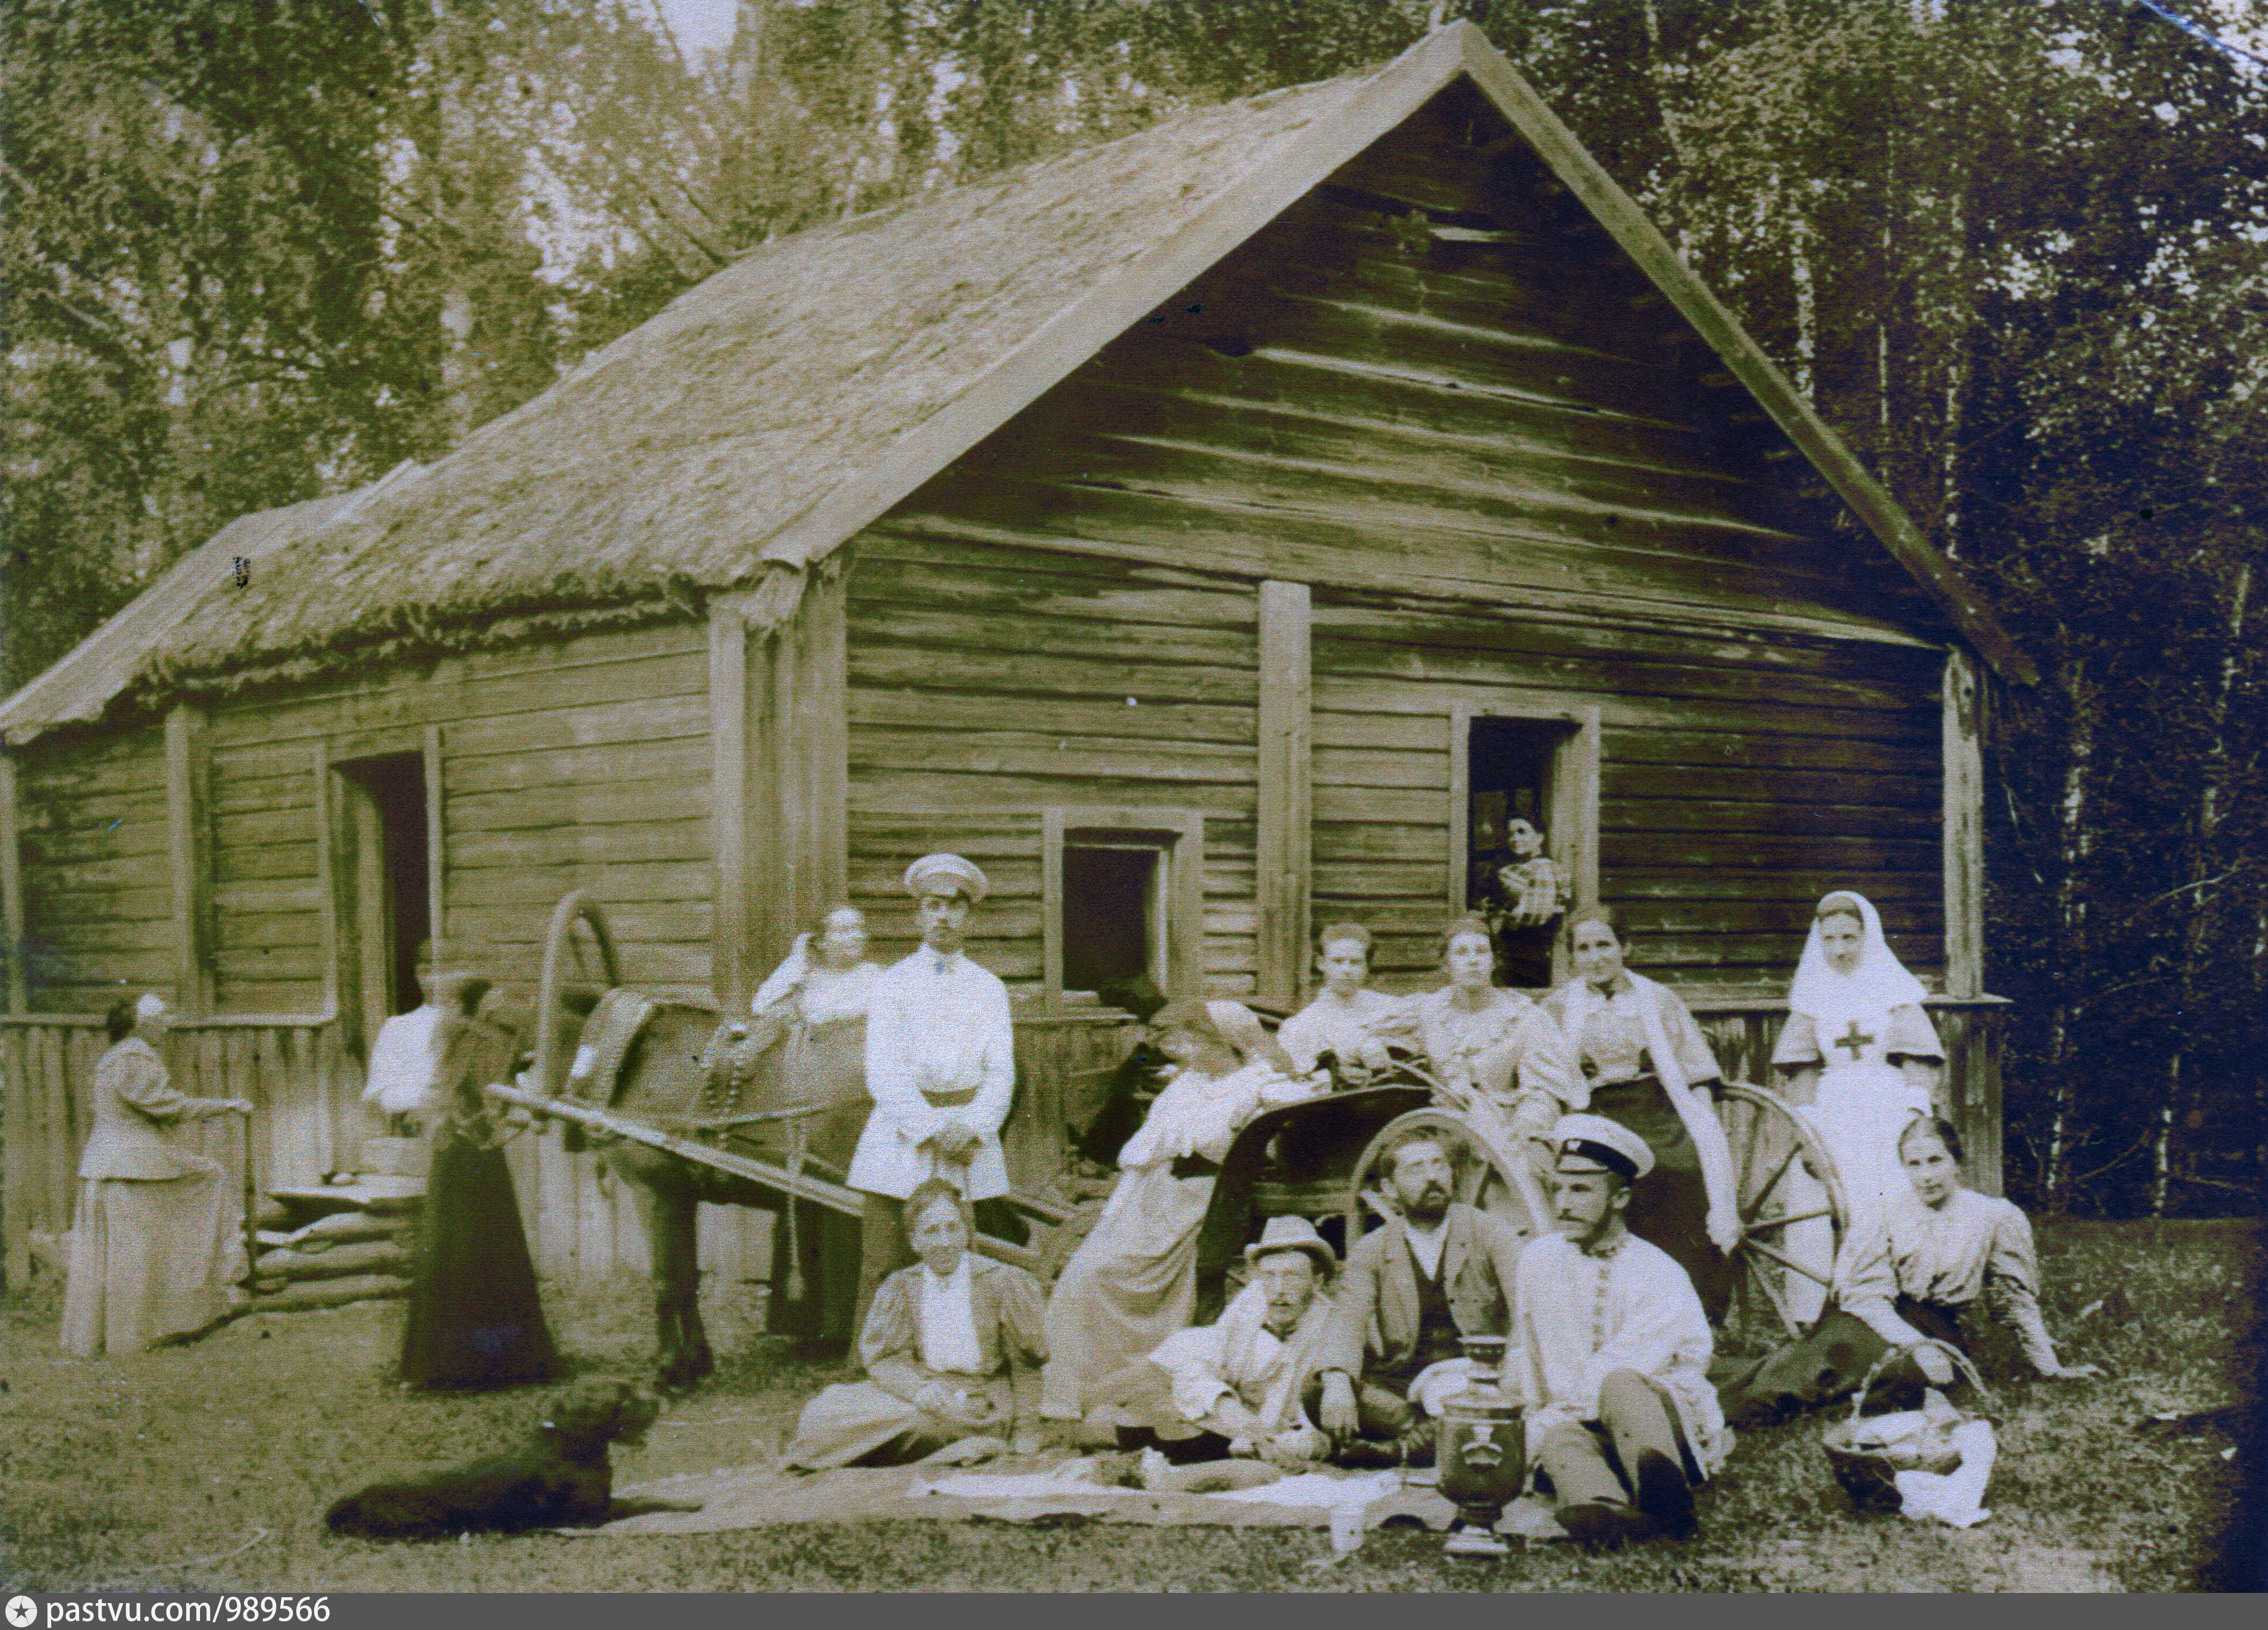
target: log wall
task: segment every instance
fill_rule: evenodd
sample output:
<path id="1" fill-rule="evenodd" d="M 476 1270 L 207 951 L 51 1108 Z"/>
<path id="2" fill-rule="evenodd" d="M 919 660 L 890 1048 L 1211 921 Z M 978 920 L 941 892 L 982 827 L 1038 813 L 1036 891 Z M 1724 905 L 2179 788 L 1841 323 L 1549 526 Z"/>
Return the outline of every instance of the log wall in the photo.
<path id="1" fill-rule="evenodd" d="M 1704 641 L 1529 623 L 1515 610 L 1345 594 L 1317 596 L 1314 641 L 1315 913 L 1364 920 L 1381 937 L 1376 963 L 1386 982 L 1421 981 L 1432 969 L 1452 841 L 1452 712 L 1592 704 L 1600 707 L 1599 890 L 1634 936 L 1633 963 L 1682 986 L 1784 986 L 1819 896 L 1834 887 L 1859 889 L 1880 905 L 1891 944 L 1918 974 L 1942 969 L 1937 655 L 1932 652 L 1771 637 Z"/>
<path id="2" fill-rule="evenodd" d="M 1041 812 L 1050 806 L 1153 807 L 1198 811 L 1204 816 L 1204 977 L 1217 992 L 1249 992 L 1254 977 L 1253 864 L 1256 789 L 1257 608 L 1253 583 L 1161 567 L 1135 567 L 1035 550 L 945 545 L 883 527 L 863 536 L 850 579 L 850 894 L 869 914 L 878 955 L 888 960 L 912 949 L 911 911 L 899 883 L 906 862 L 940 847 L 962 852 L 985 868 L 993 889 L 976 922 L 970 953 L 1014 986 L 1035 991 L 1043 977 Z"/>

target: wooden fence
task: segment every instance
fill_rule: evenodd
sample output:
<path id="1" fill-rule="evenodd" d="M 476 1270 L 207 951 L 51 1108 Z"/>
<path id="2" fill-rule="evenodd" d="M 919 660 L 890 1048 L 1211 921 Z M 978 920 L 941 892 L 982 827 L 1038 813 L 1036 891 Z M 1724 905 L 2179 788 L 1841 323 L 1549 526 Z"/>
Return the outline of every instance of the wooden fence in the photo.
<path id="1" fill-rule="evenodd" d="M 180 1022 L 169 1043 L 176 1083 L 193 1096 L 247 1096 L 256 1105 L 248 1127 L 254 1176 L 261 1189 L 306 1185 L 353 1165 L 362 1140 L 383 1129 L 359 1101 L 362 1066 L 340 1048 L 337 1027 L 315 1014 L 225 1017 Z M 0 1166 L 0 1221 L 7 1285 L 24 1285 L 35 1244 L 61 1241 L 70 1226 L 78 1153 L 90 1128 L 92 1067 L 106 1046 L 99 1017 L 77 1014 L 0 1016 L 0 1103 L 4 1103 L 4 1166 Z M 630 1189 L 614 1181 L 595 1153 L 568 1153 L 555 1125 L 519 1133 L 506 1147 L 532 1253 L 542 1275 L 554 1280 L 590 1282 L 649 1271 L 646 1245 Z M 1094 1115 L 1108 1073 L 1130 1044 L 1130 1022 L 1114 1013 L 1018 1019 L 1019 1099 L 1002 1140 L 1016 1186 L 1039 1191 L 1066 1165 L 1066 1135 Z M 1995 1194 L 2001 1184 L 2000 998 L 1932 998 L 1928 1006 L 1946 1044 L 1955 1116 L 1968 1147 L 1970 1181 Z M 1785 1004 L 1770 999 L 1695 997 L 1690 1003 L 1728 1075 L 1764 1084 Z M 699 1226 L 703 1264 L 718 1284 L 762 1280 L 770 1275 L 770 1213 L 703 1206 Z M 198 1124 L 189 1143 L 220 1160 L 239 1184 L 246 1128 L 233 1117 Z"/>

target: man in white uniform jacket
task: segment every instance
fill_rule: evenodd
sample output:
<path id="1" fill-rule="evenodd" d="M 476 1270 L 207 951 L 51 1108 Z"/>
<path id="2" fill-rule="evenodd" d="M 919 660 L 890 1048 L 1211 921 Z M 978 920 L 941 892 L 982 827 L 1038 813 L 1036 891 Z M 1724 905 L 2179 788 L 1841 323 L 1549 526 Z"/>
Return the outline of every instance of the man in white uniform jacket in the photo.
<path id="1" fill-rule="evenodd" d="M 1721 1465 L 1731 1440 L 1706 1372 L 1713 1341 L 1701 1303 L 1683 1268 L 1661 1250 L 1630 1233 L 1624 1219 L 1631 1187 L 1654 1162 L 1646 1141 L 1609 1118 L 1582 1114 L 1562 1117 L 1553 1128 L 1555 1232 L 1528 1243 L 1516 1265 L 1515 1352 L 1508 1368 L 1520 1377 L 1528 1408 L 1526 1425 L 1531 1457 L 1554 1486 L 1557 1516 L 1572 1537 L 1593 1549 L 1655 1533 L 1685 1535 L 1694 1529 L 1693 1486 Z"/>
<path id="2" fill-rule="evenodd" d="M 870 999 L 865 1032 L 865 1076 L 873 1106 L 851 1162 L 847 1184 L 865 1195 L 858 1329 L 881 1280 L 913 1259 L 905 1242 L 903 1202 L 918 1184 L 933 1177 L 951 1183 L 973 1202 L 1005 1195 L 1009 1187 L 998 1132 L 1011 1108 L 1014 1082 L 1013 1041 L 1008 996 L 1001 979 L 961 953 L 970 913 L 990 889 L 983 871 L 960 856 L 939 852 L 915 861 L 904 874 L 904 888 L 916 900 L 923 947 L 876 977 Z"/>

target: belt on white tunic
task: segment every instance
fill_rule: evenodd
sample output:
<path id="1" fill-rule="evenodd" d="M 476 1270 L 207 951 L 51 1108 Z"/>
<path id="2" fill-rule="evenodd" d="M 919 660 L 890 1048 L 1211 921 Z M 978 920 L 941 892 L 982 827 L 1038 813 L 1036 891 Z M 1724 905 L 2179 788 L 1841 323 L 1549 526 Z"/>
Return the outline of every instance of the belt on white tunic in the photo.
<path id="1" fill-rule="evenodd" d="M 980 1089 L 976 1088 L 959 1089 L 936 1090 L 921 1088 L 922 1095 L 930 1106 L 936 1109 L 949 1109 L 967 1106 L 976 1101 Z"/>

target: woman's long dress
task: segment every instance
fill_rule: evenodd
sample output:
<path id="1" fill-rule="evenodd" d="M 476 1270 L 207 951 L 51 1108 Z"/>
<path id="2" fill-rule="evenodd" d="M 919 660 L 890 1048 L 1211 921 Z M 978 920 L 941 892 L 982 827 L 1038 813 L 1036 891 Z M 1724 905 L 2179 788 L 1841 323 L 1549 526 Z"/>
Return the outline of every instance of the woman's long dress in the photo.
<path id="1" fill-rule="evenodd" d="M 1644 1139 L 1655 1155 L 1656 1167 L 1635 1185 L 1624 1220 L 1631 1232 L 1659 1247 L 1686 1270 L 1711 1324 L 1720 1323 L 1730 1304 L 1733 1279 L 1730 1265 L 1706 1234 L 1709 1199 L 1700 1154 L 1649 1052 L 1645 1001 L 1655 1003 L 1654 1019 L 1675 1058 L 1677 1072 L 1692 1088 L 1722 1078 L 1714 1053 L 1681 998 L 1663 986 L 1624 979 L 1604 999 L 1586 1002 L 1578 1034 L 1569 1038 L 1587 1085 L 1587 1111 L 1616 1121 Z M 1575 1008 L 1580 982 L 1571 982 L 1548 997 L 1545 1007 L 1565 1026 Z"/>
<path id="2" fill-rule="evenodd" d="M 754 1005 L 760 1017 L 769 1013 L 780 1026 L 779 1107 L 812 1107 L 815 1112 L 801 1118 L 804 1153 L 837 1183 L 846 1175 L 872 1107 L 865 1076 L 866 1001 L 879 965 L 863 963 L 840 973 L 813 966 L 801 970 L 781 990 L 769 981 Z M 811 1200 L 793 1201 L 793 1244 L 800 1286 L 790 1287 L 784 1275 L 776 1276 L 767 1322 L 772 1332 L 827 1342 L 848 1342 L 852 1337 L 861 1256 L 862 1220 Z M 791 1138 L 779 1134 L 770 1152 L 776 1158 L 792 1152 Z M 784 1222 L 775 1235 L 775 1251 L 786 1249 Z"/>
<path id="3" fill-rule="evenodd" d="M 210 1112 L 217 1101 L 191 1098 L 176 1089 L 157 1052 L 139 1037 L 128 1036 L 99 1060 L 94 1081 L 94 1125 L 80 1163 L 61 1333 L 63 1348 L 81 1358 L 138 1352 L 160 1340 L 196 1331 L 225 1315 L 229 1306 L 228 1286 L 245 1273 L 239 1202 L 218 1162 L 175 1142 L 180 1122 Z"/>
<path id="4" fill-rule="evenodd" d="M 478 1089 L 483 1081 L 500 1079 L 510 1066 L 510 1035 L 482 1022 L 447 1015 L 438 1028 L 443 1110 L 434 1128 L 432 1155 L 413 1257 L 413 1272 L 398 1378 L 407 1384 L 481 1389 L 548 1380 L 560 1372 L 558 1356 L 542 1312 L 540 1293 L 508 1166 Z"/>
<path id="5" fill-rule="evenodd" d="M 1219 1078 L 1183 1068 L 1158 1095 L 1141 1129 L 1119 1154 L 1122 1175 L 1100 1218 L 1057 1280 L 1046 1313 L 1048 1362 L 1043 1376 L 1042 1413 L 1061 1420 L 1082 1416 L 1088 1386 L 1150 1353 L 1168 1336 L 1189 1325 L 1195 1307 L 1197 1237 L 1223 1159 L 1236 1132 L 1264 1106 L 1297 1102 L 1314 1089 L 1263 1064 L 1249 1064 Z"/>

